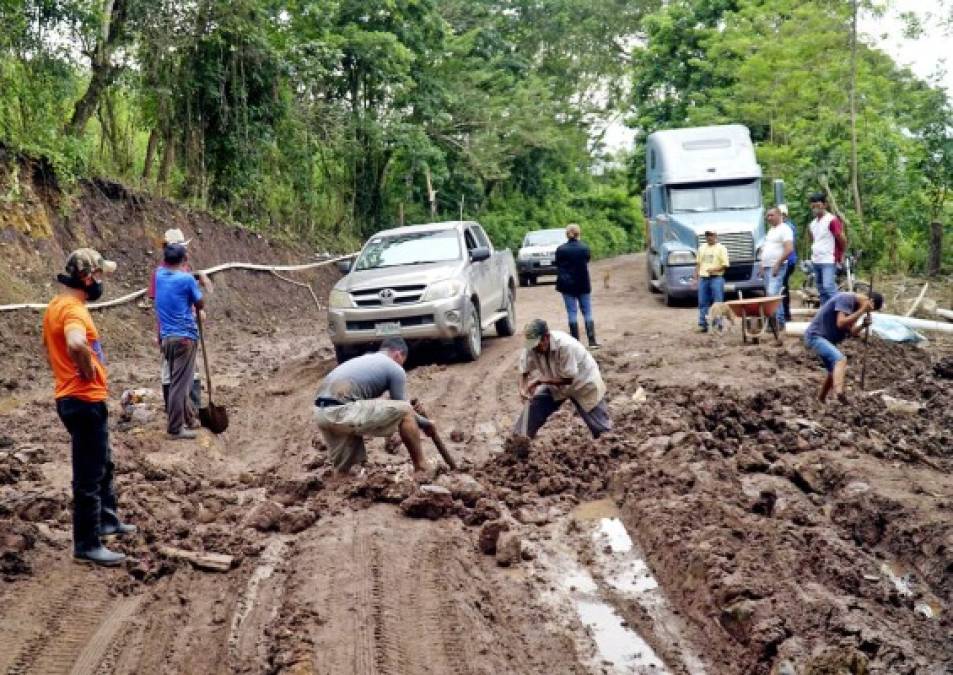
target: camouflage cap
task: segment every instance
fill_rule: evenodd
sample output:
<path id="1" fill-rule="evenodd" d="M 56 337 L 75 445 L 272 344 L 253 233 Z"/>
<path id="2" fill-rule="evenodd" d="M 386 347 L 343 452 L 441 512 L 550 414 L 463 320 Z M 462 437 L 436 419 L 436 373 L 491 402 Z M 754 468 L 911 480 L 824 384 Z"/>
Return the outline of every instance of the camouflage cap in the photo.
<path id="1" fill-rule="evenodd" d="M 524 329 L 524 334 L 526 341 L 526 348 L 531 350 L 535 348 L 539 343 L 549 332 L 548 326 L 544 320 L 540 319 L 534 319 L 527 324 Z"/>
<path id="2" fill-rule="evenodd" d="M 107 260 L 96 250 L 89 248 L 81 248 L 72 252 L 68 257 L 65 268 L 67 273 L 73 276 L 80 274 L 91 274 L 97 271 L 101 271 L 108 274 L 115 272 L 117 265 L 115 262 Z"/>

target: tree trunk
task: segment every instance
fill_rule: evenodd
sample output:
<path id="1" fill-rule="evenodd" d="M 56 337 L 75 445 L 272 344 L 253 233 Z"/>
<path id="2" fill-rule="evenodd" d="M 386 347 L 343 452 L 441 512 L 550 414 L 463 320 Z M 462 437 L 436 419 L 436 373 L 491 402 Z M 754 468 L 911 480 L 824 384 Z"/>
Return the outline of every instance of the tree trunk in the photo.
<path id="1" fill-rule="evenodd" d="M 930 239 L 927 272 L 929 276 L 936 276 L 940 274 L 942 256 L 943 224 L 937 220 L 930 223 Z"/>
<path id="2" fill-rule="evenodd" d="M 164 140 L 164 145 L 157 180 L 158 185 L 165 187 L 168 183 L 175 156 L 175 143 L 172 133 L 167 133 Z"/>
<path id="3" fill-rule="evenodd" d="M 103 93 L 112 83 L 120 69 L 112 64 L 112 56 L 122 39 L 127 16 L 127 0 L 106 0 L 104 9 L 102 30 L 97 39 L 94 51 L 90 55 L 92 76 L 88 88 L 76 104 L 70 120 L 65 129 L 66 133 L 72 136 L 82 135 L 89 120 L 96 110 Z"/>
<path id="4" fill-rule="evenodd" d="M 154 128 L 150 132 L 146 152 L 144 166 L 142 174 L 142 179 L 147 182 L 150 179 L 155 156 L 159 139 L 158 129 Z"/>
<path id="5" fill-rule="evenodd" d="M 436 216 L 437 212 L 437 208 L 436 193 L 433 188 L 431 172 L 429 166 L 425 164 L 425 175 L 428 199 L 430 206 L 431 216 Z"/>
<path id="6" fill-rule="evenodd" d="M 852 0 L 852 12 L 850 42 L 850 118 L 851 140 L 851 188 L 855 212 L 857 217 L 857 223 L 860 229 L 864 233 L 865 239 L 869 239 L 865 228 L 862 203 L 859 186 L 856 119 L 857 115 L 856 110 L 857 44 L 858 0 Z"/>

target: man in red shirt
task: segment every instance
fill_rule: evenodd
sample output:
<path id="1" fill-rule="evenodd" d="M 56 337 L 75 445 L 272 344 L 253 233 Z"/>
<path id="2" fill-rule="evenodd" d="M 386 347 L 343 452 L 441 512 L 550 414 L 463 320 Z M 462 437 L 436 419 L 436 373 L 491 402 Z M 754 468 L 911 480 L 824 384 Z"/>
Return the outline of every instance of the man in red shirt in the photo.
<path id="1" fill-rule="evenodd" d="M 102 294 L 102 275 L 115 271 L 116 263 L 106 260 L 95 249 L 83 248 L 72 252 L 66 263 L 66 273 L 56 276 L 63 289 L 49 304 L 43 318 L 43 340 L 54 377 L 57 414 L 72 437 L 73 526 L 74 557 L 77 561 L 109 566 L 119 565 L 126 557 L 103 546 L 101 537 L 136 534 L 137 527 L 120 522 L 117 512 L 117 502 L 113 487 L 113 466 L 108 436 L 107 379 L 106 361 L 97 330 L 86 306 L 87 301 L 96 301 Z"/>
<path id="2" fill-rule="evenodd" d="M 812 261 L 816 284 L 820 297 L 820 305 L 822 306 L 837 293 L 836 274 L 836 266 L 842 262 L 847 245 L 847 241 L 842 222 L 827 210 L 827 197 L 822 193 L 814 193 L 810 198 L 810 205 L 814 218 L 808 228 L 812 243 Z"/>

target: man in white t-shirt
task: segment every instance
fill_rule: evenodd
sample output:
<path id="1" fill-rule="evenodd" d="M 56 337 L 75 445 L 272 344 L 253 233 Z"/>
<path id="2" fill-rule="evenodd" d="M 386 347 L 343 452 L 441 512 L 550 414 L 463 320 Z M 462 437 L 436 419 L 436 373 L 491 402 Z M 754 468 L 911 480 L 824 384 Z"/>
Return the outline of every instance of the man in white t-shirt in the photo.
<path id="1" fill-rule="evenodd" d="M 813 193 L 810 198 L 810 205 L 814 218 L 808 229 L 812 242 L 812 260 L 816 284 L 820 297 L 820 305 L 822 306 L 837 293 L 836 274 L 836 265 L 842 261 L 847 244 L 843 223 L 827 210 L 827 197 L 822 193 Z"/>
<path id="2" fill-rule="evenodd" d="M 783 215 L 778 207 L 772 207 L 767 211 L 766 218 L 770 226 L 763 244 L 761 254 L 761 263 L 766 295 L 771 296 L 779 296 L 783 294 L 783 287 L 788 257 L 793 250 L 794 244 L 792 230 L 785 224 Z M 783 305 L 780 304 L 775 316 L 779 329 L 784 327 L 785 320 Z"/>

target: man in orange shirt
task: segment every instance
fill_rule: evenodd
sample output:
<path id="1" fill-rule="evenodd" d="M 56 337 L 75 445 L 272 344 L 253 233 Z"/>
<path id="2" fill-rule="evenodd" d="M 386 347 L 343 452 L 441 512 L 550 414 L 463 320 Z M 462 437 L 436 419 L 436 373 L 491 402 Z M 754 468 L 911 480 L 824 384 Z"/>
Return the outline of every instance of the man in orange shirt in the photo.
<path id="1" fill-rule="evenodd" d="M 102 294 L 102 276 L 116 270 L 116 263 L 105 260 L 95 249 L 83 248 L 70 253 L 64 274 L 57 274 L 57 280 L 64 288 L 48 305 L 43 321 L 43 338 L 55 381 L 55 397 L 58 415 L 71 436 L 72 446 L 73 529 L 74 560 L 110 566 L 120 564 L 126 557 L 103 546 L 101 537 L 132 535 L 137 531 L 135 526 L 123 523 L 118 519 L 116 498 L 113 488 L 113 466 L 108 436 L 107 381 L 106 360 L 100 344 L 99 335 L 86 306 L 87 301 L 96 301 Z"/>

